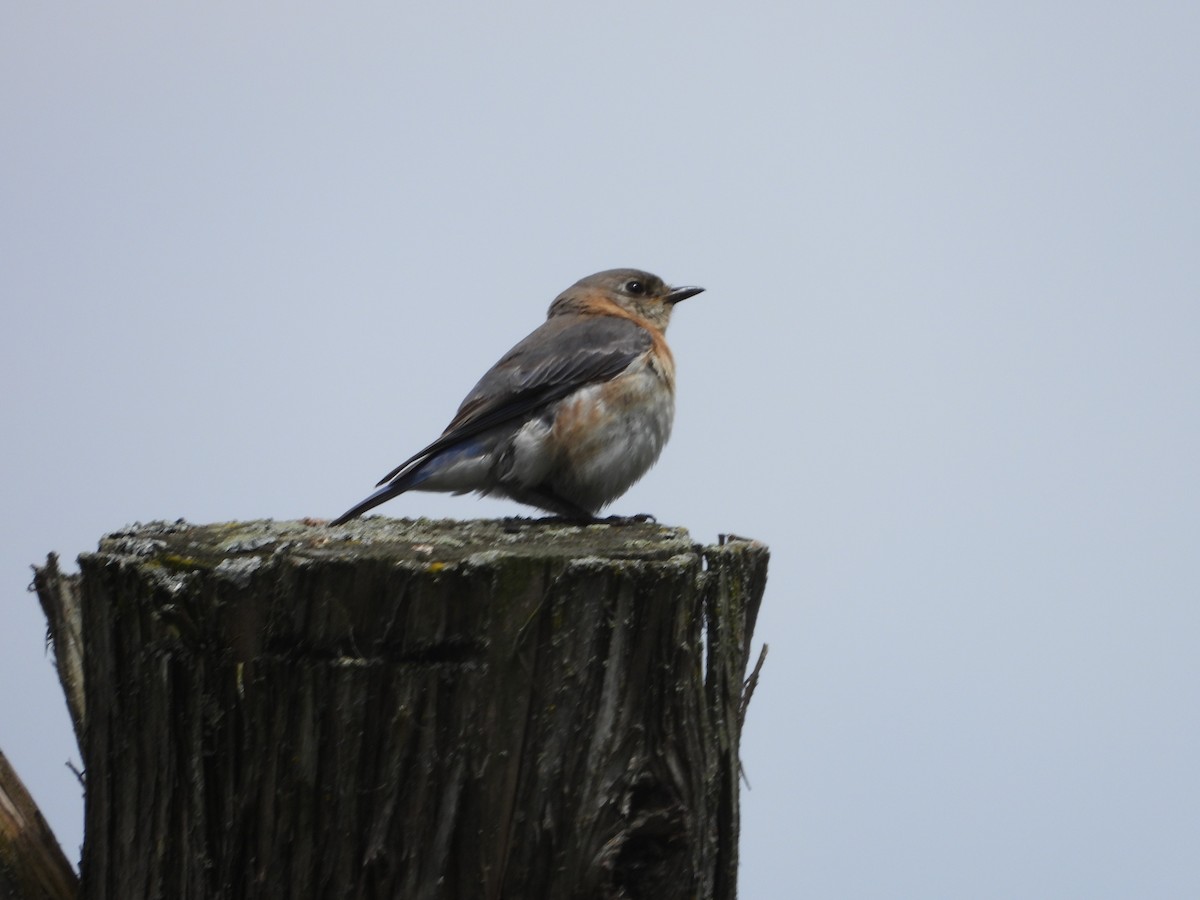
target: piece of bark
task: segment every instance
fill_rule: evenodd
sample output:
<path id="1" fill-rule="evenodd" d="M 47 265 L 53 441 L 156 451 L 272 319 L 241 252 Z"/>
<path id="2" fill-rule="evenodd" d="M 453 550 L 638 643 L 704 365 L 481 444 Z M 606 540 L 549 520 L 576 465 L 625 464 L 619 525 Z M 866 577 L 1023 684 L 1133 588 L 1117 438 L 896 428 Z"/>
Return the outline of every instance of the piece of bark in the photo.
<path id="1" fill-rule="evenodd" d="M 78 576 L 60 573 L 57 555 L 50 553 L 43 568 L 34 567 L 34 586 L 46 618 L 57 669 L 75 732 L 78 745 L 82 748 L 86 714 L 83 659 L 82 618 Z"/>
<path id="2" fill-rule="evenodd" d="M 4 754 L 0 751 L 0 900 L 74 900 L 78 891 L 78 879 L 39 810 Z"/>

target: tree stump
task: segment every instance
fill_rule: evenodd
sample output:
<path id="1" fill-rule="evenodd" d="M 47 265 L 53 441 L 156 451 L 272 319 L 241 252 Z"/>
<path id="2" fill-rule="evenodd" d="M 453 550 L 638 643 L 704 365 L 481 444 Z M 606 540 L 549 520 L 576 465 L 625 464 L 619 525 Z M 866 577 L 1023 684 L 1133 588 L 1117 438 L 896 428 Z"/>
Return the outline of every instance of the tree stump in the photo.
<path id="1" fill-rule="evenodd" d="M 525 520 L 455 522 L 372 518 L 336 528 L 272 521 L 202 525 L 153 523 L 110 535 L 80 561 L 79 585 L 49 566 L 37 574 L 45 605 L 80 603 L 83 645 L 82 749 L 86 773 L 86 833 L 81 872 L 85 900 L 145 898 L 733 898 L 736 893 L 741 706 L 749 643 L 766 579 L 767 548 L 741 538 L 702 548 L 682 530 L 652 524 L 576 526 Z"/>

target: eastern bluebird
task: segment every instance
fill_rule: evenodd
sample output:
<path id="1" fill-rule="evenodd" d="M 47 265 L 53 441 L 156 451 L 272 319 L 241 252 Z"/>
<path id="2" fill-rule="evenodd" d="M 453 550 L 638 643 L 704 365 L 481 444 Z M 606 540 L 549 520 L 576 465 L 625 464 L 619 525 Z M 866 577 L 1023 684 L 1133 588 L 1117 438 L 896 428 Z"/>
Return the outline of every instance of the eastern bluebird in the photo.
<path id="1" fill-rule="evenodd" d="M 674 360 L 663 336 L 675 303 L 702 292 L 700 287 L 670 287 L 655 275 L 632 269 L 615 269 L 588 276 L 561 293 L 551 304 L 546 322 L 517 344 L 488 371 L 462 402 L 453 420 L 439 438 L 384 476 L 375 492 L 330 523 L 339 525 L 408 490 L 500 495 L 574 520 L 593 521 L 597 511 L 624 493 L 654 464 L 669 436 L 674 416 Z"/>

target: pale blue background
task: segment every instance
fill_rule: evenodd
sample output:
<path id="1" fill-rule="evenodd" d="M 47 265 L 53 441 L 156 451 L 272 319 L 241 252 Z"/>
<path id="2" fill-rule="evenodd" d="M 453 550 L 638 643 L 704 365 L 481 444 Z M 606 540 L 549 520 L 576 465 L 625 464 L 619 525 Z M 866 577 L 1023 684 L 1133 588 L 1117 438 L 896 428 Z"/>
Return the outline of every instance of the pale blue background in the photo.
<path id="1" fill-rule="evenodd" d="M 729 530 L 768 541 L 775 555 L 758 635 L 772 650 L 746 726 L 741 886 L 745 898 L 1200 897 L 1200 412 L 1200 7 L 1187 3 L 641 3 L 380 4 L 6 3 L 0 12 L 0 273 L 5 499 L 0 526 L 0 740 L 73 858 L 81 839 L 81 790 L 64 762 L 79 759 L 44 642 L 28 566 L 53 548 L 69 559 L 130 520 L 332 516 L 360 497 L 383 472 L 438 433 L 481 372 L 536 324 L 557 291 L 596 269 L 636 265 L 709 291 L 680 307 L 670 334 L 679 367 L 678 426 L 659 466 L 613 508 L 687 526 L 702 541 Z M 510 504 L 413 494 L 383 508 L 389 515 L 490 516 L 521 512 Z"/>

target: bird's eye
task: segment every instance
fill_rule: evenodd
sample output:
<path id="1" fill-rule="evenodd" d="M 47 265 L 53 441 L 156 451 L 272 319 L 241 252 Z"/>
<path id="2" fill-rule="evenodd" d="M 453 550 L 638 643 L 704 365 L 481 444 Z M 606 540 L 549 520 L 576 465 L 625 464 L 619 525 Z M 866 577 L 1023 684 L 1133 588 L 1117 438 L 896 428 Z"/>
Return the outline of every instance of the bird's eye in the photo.
<path id="1" fill-rule="evenodd" d="M 631 280 L 625 284 L 625 289 L 628 294 L 639 295 L 645 293 L 645 287 L 642 282 L 635 280 Z"/>

